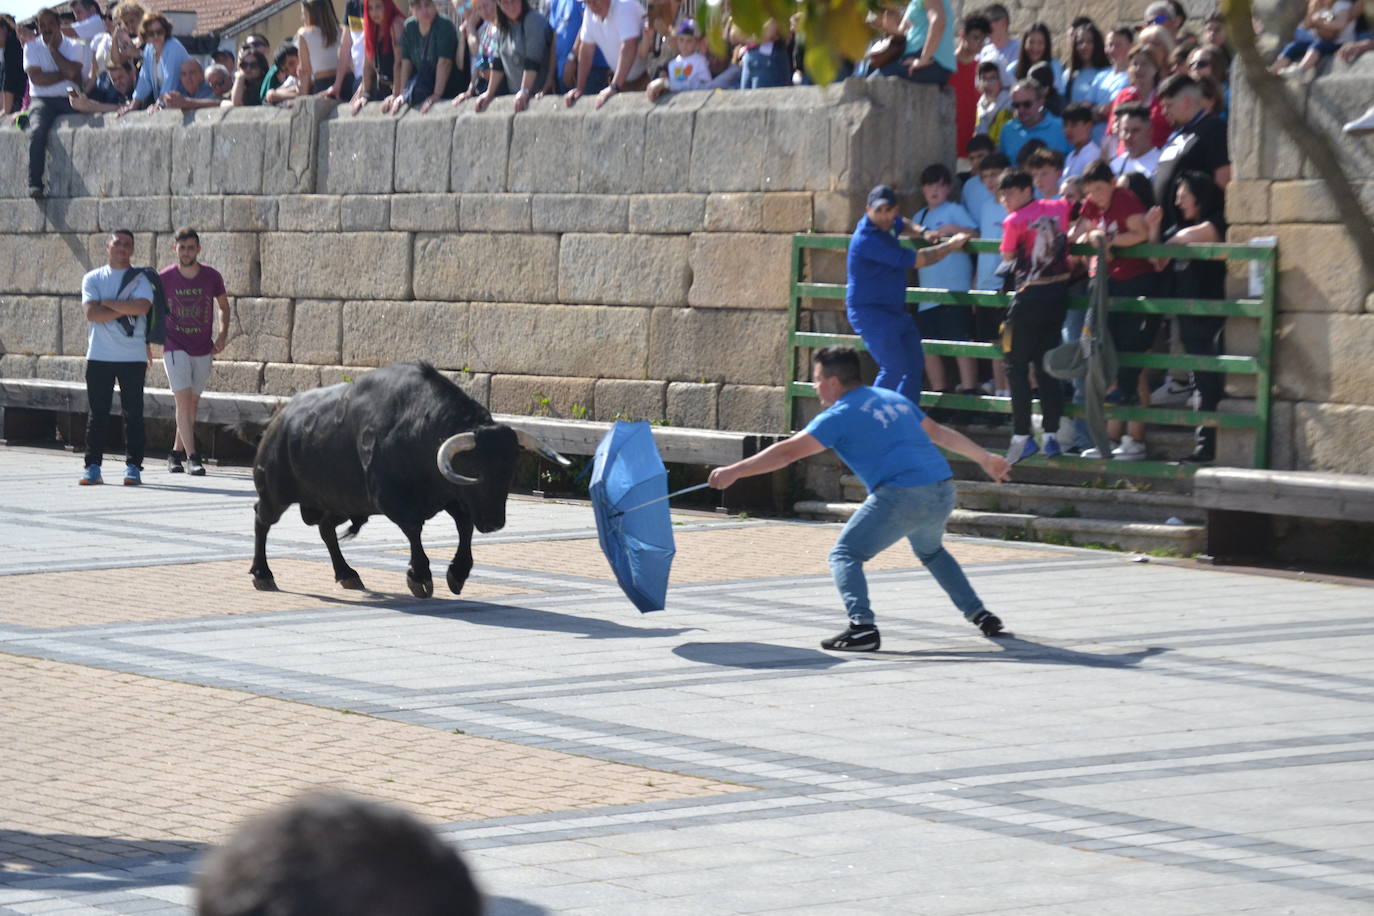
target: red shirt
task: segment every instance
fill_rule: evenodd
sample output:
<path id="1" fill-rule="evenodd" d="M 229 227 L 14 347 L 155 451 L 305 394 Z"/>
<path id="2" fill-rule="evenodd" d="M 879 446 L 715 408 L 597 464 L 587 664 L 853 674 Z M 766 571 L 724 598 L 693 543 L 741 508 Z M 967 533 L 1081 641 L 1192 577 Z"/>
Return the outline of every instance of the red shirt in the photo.
<path id="1" fill-rule="evenodd" d="M 1111 201 L 1105 211 L 1099 208 L 1089 199 L 1084 199 L 1081 216 L 1106 233 L 1110 239 L 1127 230 L 1127 221 L 1132 216 L 1145 214 L 1146 210 L 1137 196 L 1130 190 L 1123 188 L 1114 188 Z M 1109 280 L 1124 281 L 1153 272 L 1153 267 L 1146 258 L 1112 257 L 1109 263 Z M 1092 271 L 1095 276 L 1097 272 L 1097 259 L 1093 258 Z"/>
<path id="2" fill-rule="evenodd" d="M 976 71 L 979 63 L 976 59 L 967 63 L 959 63 L 949 82 L 954 92 L 956 111 L 955 127 L 956 131 L 957 156 L 966 156 L 968 140 L 974 135 L 976 124 L 976 106 L 980 94 L 976 86 Z"/>
<path id="3" fill-rule="evenodd" d="M 1164 146 L 1173 130 L 1172 126 L 1163 112 L 1159 96 L 1157 92 L 1152 95 L 1149 106 L 1152 135 L 1152 145 L 1157 148 Z M 1134 87 L 1128 85 L 1118 93 L 1112 104 L 1107 123 L 1115 126 L 1115 115 L 1117 107 L 1124 104 L 1141 101 Z M 1118 156 L 1126 151 L 1125 143 L 1119 141 L 1116 152 Z"/>

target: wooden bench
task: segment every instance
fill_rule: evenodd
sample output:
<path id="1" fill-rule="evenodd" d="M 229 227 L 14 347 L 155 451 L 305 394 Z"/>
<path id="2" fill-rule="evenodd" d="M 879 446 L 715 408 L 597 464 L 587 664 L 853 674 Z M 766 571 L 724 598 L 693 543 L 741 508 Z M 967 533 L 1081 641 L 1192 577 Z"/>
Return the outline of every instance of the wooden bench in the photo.
<path id="1" fill-rule="evenodd" d="M 89 411 L 84 382 L 35 379 L 0 378 L 0 444 L 11 436 L 16 440 L 36 437 L 32 431 L 45 424 L 49 434 L 54 428 L 50 417 L 35 426 L 32 414 L 83 414 Z M 784 436 L 660 426 L 653 431 L 665 463 L 713 466 L 730 463 L 751 456 Z M 590 456 L 612 423 L 497 414 L 494 420 L 531 433 L 563 454 L 578 456 Z M 264 425 L 286 398 L 273 396 L 205 391 L 200 400 L 199 422 L 215 426 L 233 426 L 241 423 Z M 146 419 L 175 419 L 175 403 L 170 389 L 147 388 L 144 394 Z M 122 412 L 116 388 L 112 413 Z"/>
<path id="2" fill-rule="evenodd" d="M 1269 556 L 1274 549 L 1274 518 L 1316 519 L 1374 525 L 1374 476 L 1303 471 L 1282 471 L 1217 467 L 1198 470 L 1193 480 L 1194 505 L 1207 512 L 1207 553 L 1216 559 Z"/>

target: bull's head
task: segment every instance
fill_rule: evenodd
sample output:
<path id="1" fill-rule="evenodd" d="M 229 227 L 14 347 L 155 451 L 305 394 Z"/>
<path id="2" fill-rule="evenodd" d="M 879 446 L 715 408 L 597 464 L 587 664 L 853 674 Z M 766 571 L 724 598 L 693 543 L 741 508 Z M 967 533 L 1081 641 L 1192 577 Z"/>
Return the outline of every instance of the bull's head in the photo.
<path id="1" fill-rule="evenodd" d="M 441 443 L 437 453 L 438 470 L 445 479 L 459 487 L 464 502 L 472 511 L 476 527 L 483 532 L 497 530 L 504 526 L 505 502 L 514 468 L 515 444 L 567 467 L 571 462 L 533 436 L 521 430 L 501 425 L 495 425 L 457 434 Z M 455 462 L 463 463 L 465 469 L 477 469 L 478 476 L 465 475 L 455 468 Z"/>

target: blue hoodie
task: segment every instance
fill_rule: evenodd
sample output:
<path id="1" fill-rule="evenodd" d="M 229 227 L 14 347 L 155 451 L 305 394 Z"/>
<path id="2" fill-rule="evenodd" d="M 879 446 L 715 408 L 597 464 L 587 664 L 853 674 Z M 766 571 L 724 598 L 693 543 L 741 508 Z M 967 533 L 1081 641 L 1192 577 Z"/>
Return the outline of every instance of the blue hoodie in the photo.
<path id="1" fill-rule="evenodd" d="M 898 237 L 906 221 L 898 215 L 890 232 L 884 232 L 865 215 L 860 219 L 852 236 L 847 255 L 847 269 L 846 308 L 851 311 L 871 309 L 898 314 L 906 314 L 905 295 L 908 272 L 916 266 L 917 252 L 901 245 Z"/>

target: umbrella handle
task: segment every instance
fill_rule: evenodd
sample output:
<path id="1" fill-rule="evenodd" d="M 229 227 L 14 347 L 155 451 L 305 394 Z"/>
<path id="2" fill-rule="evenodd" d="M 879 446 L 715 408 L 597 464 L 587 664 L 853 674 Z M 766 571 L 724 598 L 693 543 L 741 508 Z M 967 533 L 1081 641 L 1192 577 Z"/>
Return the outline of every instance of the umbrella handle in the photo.
<path id="1" fill-rule="evenodd" d="M 705 482 L 700 484 L 684 488 L 670 493 L 663 497 L 660 497 L 624 510 L 620 514 L 622 516 L 638 509 L 664 501 L 676 496 L 705 488 L 709 486 L 709 482 Z"/>

